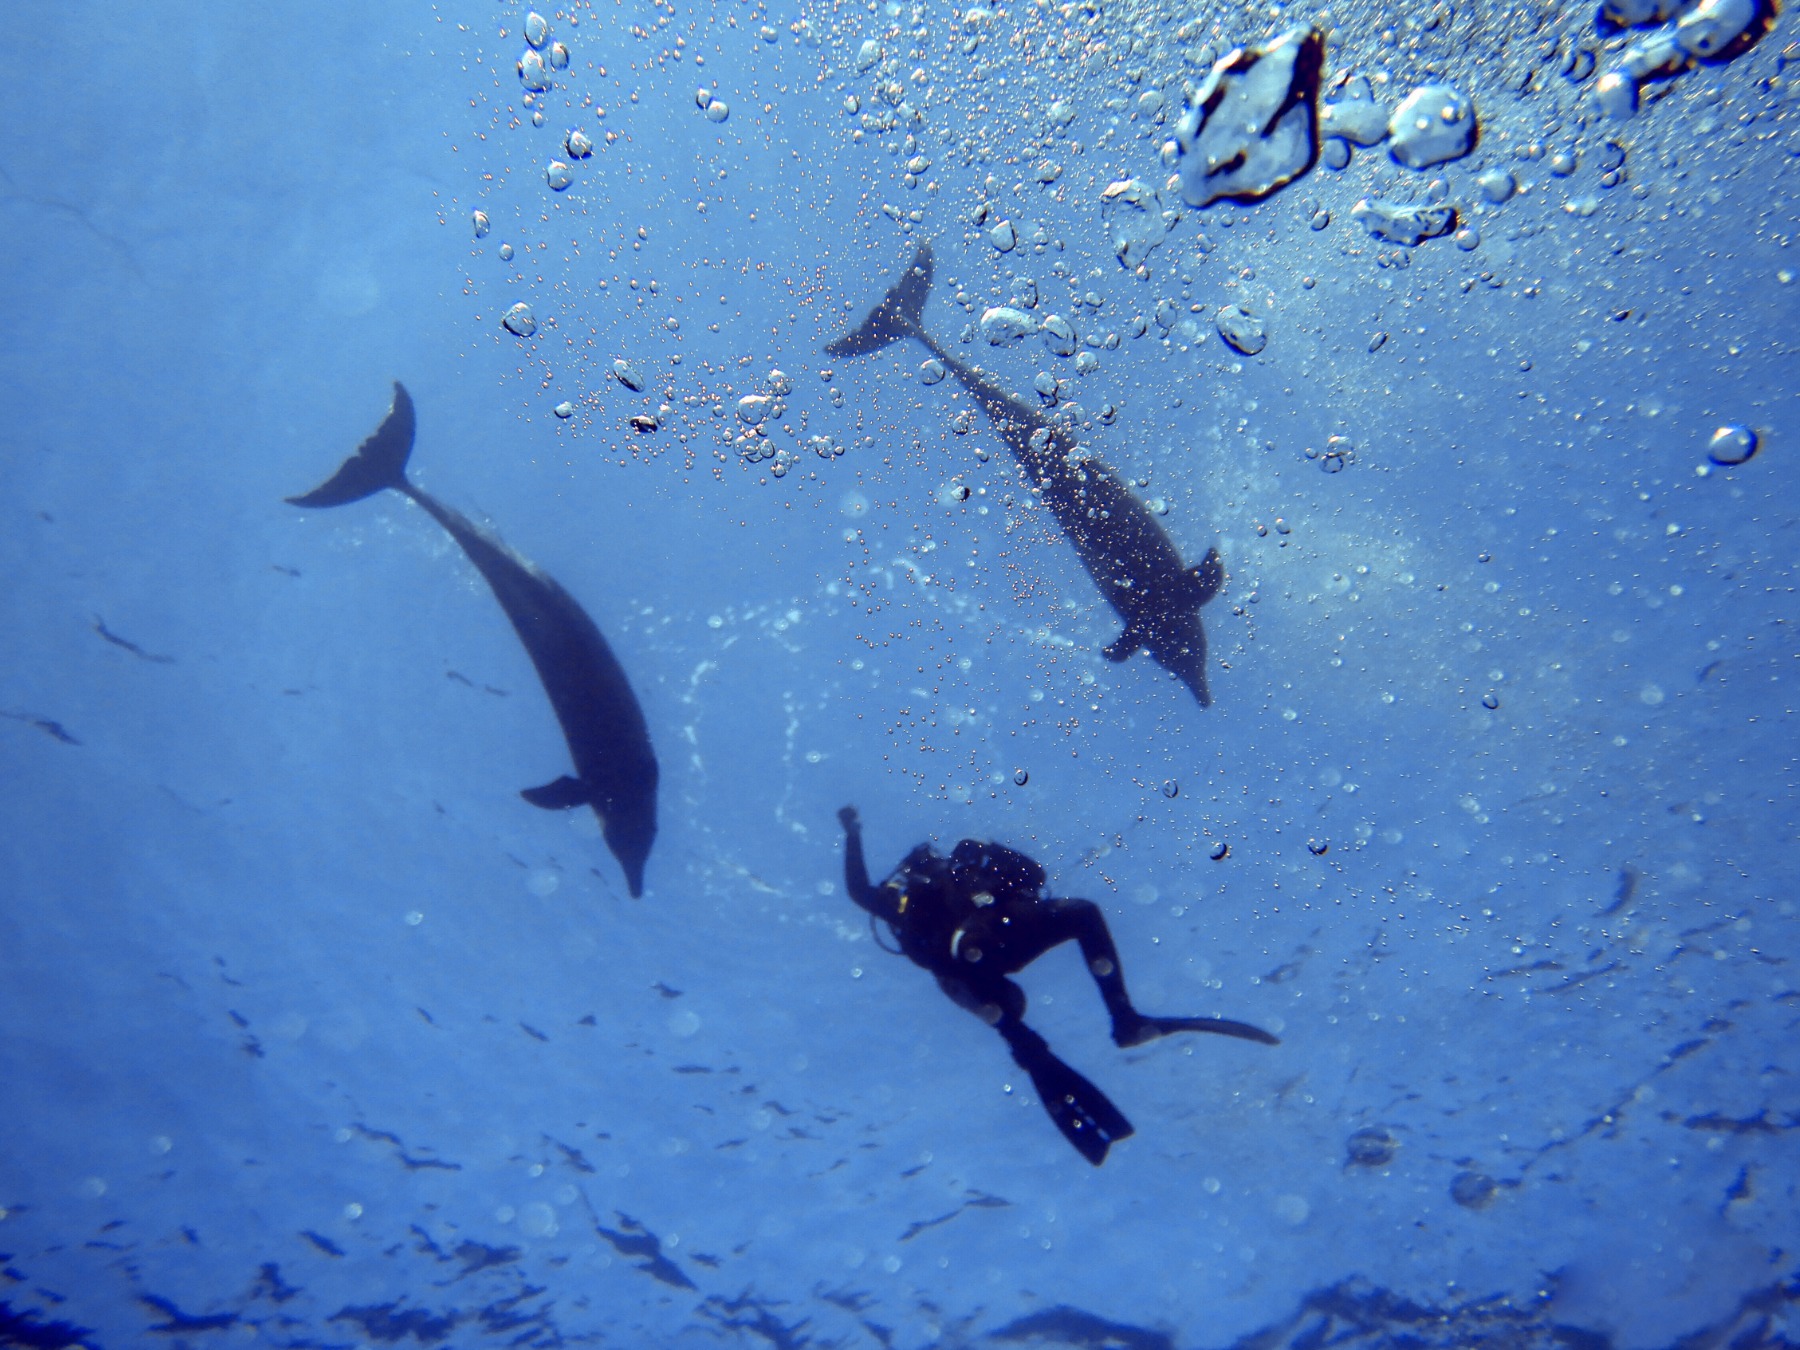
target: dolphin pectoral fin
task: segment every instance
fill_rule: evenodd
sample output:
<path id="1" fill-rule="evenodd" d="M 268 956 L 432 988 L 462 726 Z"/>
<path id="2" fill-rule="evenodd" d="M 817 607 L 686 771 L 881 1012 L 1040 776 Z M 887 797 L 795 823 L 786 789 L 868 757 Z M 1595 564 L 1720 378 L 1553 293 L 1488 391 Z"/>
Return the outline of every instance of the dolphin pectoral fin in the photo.
<path id="1" fill-rule="evenodd" d="M 1197 605 L 1205 605 L 1222 589 L 1225 581 L 1225 573 L 1219 553 L 1215 547 L 1210 549 L 1202 562 L 1190 570 L 1197 587 Z"/>
<path id="2" fill-rule="evenodd" d="M 552 782 L 541 787 L 525 789 L 519 794 L 530 804 L 546 810 L 564 810 L 588 804 L 592 799 L 592 794 L 586 785 L 576 778 L 565 775 Z"/>
<path id="3" fill-rule="evenodd" d="M 1141 630 L 1135 625 L 1128 624 L 1126 628 L 1114 642 L 1103 649 L 1102 655 L 1109 661 L 1116 663 L 1125 661 L 1146 645 L 1145 637 Z"/>

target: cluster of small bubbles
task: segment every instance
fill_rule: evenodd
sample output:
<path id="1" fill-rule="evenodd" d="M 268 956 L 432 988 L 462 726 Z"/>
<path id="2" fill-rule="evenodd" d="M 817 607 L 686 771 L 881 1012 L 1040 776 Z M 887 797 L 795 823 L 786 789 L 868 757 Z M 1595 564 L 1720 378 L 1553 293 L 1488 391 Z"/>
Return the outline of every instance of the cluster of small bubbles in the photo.
<path id="1" fill-rule="evenodd" d="M 793 451 L 784 448 L 775 450 L 772 457 L 773 461 L 770 466 L 771 473 L 777 478 L 784 477 L 791 467 L 798 462 L 799 456 Z"/>
<path id="2" fill-rule="evenodd" d="M 1329 437 L 1324 448 L 1305 447 L 1306 457 L 1317 461 L 1324 472 L 1336 474 L 1355 461 L 1355 452 L 1353 444 L 1346 436 L 1334 435 Z"/>
<path id="3" fill-rule="evenodd" d="M 827 435 L 816 434 L 808 438 L 806 444 L 819 458 L 828 460 L 843 455 L 845 447 Z"/>
<path id="4" fill-rule="evenodd" d="M 720 124 L 729 117 L 729 105 L 717 97 L 713 89 L 702 87 L 696 90 L 695 99 L 696 105 L 709 121 Z"/>
<path id="5" fill-rule="evenodd" d="M 503 325 L 508 331 L 521 338 L 529 338 L 537 332 L 538 324 L 530 305 L 522 301 L 516 303 L 508 309 L 502 320 Z"/>
<path id="6" fill-rule="evenodd" d="M 793 390 L 792 379 L 779 369 L 772 369 L 767 376 L 767 383 L 773 396 L 780 398 L 790 396 Z"/>

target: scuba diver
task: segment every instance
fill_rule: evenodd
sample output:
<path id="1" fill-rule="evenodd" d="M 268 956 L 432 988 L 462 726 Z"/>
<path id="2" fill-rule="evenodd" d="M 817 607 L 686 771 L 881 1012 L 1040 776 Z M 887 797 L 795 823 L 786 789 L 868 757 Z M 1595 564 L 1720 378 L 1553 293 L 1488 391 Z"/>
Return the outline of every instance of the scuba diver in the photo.
<path id="1" fill-rule="evenodd" d="M 1211 1032 L 1272 1045 L 1279 1039 L 1260 1028 L 1231 1020 L 1199 1017 L 1148 1017 L 1135 1010 L 1127 993 L 1115 947 L 1100 909 L 1092 901 L 1041 896 L 1047 873 L 1035 860 L 1002 845 L 964 838 L 946 859 L 925 843 L 914 848 L 881 886 L 871 884 L 864 855 L 859 814 L 848 805 L 837 813 L 846 834 L 845 879 L 850 896 L 864 911 L 888 924 L 905 956 L 931 972 L 949 998 L 995 1028 L 1030 1078 L 1053 1122 L 1083 1157 L 1098 1167 L 1113 1143 L 1133 1134 L 1133 1126 L 1097 1087 L 1053 1054 L 1045 1040 L 1022 1021 L 1028 1004 L 1024 990 L 1009 978 L 1053 947 L 1075 939 L 1112 1019 L 1112 1039 L 1124 1049 L 1176 1032 Z"/>

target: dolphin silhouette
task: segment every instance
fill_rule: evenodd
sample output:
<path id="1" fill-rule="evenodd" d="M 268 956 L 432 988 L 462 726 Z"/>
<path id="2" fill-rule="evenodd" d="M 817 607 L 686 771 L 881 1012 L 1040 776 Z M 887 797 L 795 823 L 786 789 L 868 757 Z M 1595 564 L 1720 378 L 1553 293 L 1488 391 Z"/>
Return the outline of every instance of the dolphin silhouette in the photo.
<path id="1" fill-rule="evenodd" d="M 605 841 L 624 871 L 631 897 L 642 896 L 644 867 L 656 834 L 656 796 L 659 772 L 641 707 L 617 658 L 591 618 L 560 584 L 498 540 L 409 481 L 405 471 L 415 437 L 415 407 L 406 389 L 396 381 L 392 409 L 372 436 L 322 486 L 286 501 L 301 507 L 335 507 L 391 489 L 417 503 L 449 533 L 485 578 L 533 662 L 567 742 L 577 773 L 520 793 L 531 804 L 551 811 L 590 805 L 601 822 Z"/>
<path id="2" fill-rule="evenodd" d="M 983 374 L 946 351 L 923 326 L 922 309 L 930 291 L 934 265 L 931 244 L 924 243 L 912 263 L 860 325 L 824 348 L 831 357 L 861 356 L 906 338 L 915 338 L 943 363 L 980 404 L 1037 495 L 1069 538 L 1087 572 L 1124 622 L 1124 631 L 1102 651 L 1107 660 L 1121 663 L 1141 648 L 1186 685 L 1203 708 L 1212 703 L 1206 677 L 1206 640 L 1198 610 L 1219 592 L 1226 576 L 1217 550 L 1211 548 L 1197 566 L 1186 568 L 1176 547 L 1150 511 L 1130 493 L 1111 468 L 1096 458 L 1079 458 L 1073 432 L 1034 407 L 1007 394 Z"/>

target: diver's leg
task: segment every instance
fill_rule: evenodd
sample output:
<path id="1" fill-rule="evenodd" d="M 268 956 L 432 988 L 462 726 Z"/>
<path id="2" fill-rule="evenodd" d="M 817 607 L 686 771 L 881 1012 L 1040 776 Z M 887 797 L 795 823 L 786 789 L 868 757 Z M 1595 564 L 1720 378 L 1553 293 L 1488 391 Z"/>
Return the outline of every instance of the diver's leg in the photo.
<path id="1" fill-rule="evenodd" d="M 1040 902 L 1035 929 L 1043 940 L 1042 950 L 1071 939 L 1078 943 L 1085 963 L 1111 1016 L 1115 1041 L 1120 1044 L 1136 1044 L 1132 1037 L 1144 1021 L 1132 1005 L 1127 991 L 1117 950 L 1104 917 L 1098 906 L 1088 900 L 1050 898 Z"/>
<path id="2" fill-rule="evenodd" d="M 1099 1088 L 1055 1056 L 1041 1036 L 1022 1022 L 1028 1001 L 1022 987 L 990 970 L 975 978 L 966 978 L 964 972 L 938 975 L 938 984 L 952 1000 L 997 1029 L 1007 1043 L 1016 1063 L 1027 1072 L 1044 1108 L 1063 1135 L 1091 1164 L 1100 1165 L 1113 1142 L 1132 1135 L 1133 1126 Z"/>
<path id="3" fill-rule="evenodd" d="M 1179 1017 L 1147 1017 L 1132 1006 L 1125 984 L 1116 948 L 1101 910 L 1090 901 L 1075 899 L 1049 899 L 1041 902 L 1048 914 L 1040 921 L 1043 932 L 1053 940 L 1049 944 L 1075 938 L 1112 1019 L 1112 1036 L 1117 1045 L 1128 1048 L 1165 1035 L 1181 1032 L 1203 1032 L 1227 1035 L 1268 1044 L 1278 1044 L 1277 1038 L 1259 1028 L 1227 1019 Z"/>
<path id="4" fill-rule="evenodd" d="M 837 813 L 846 835 L 845 856 L 845 886 L 853 901 L 869 912 L 878 912 L 876 889 L 870 881 L 863 849 L 860 818 L 854 806 L 846 806 Z"/>
<path id="5" fill-rule="evenodd" d="M 1054 1055 L 1042 1037 L 1019 1020 L 1006 1018 L 997 1028 L 1007 1041 L 1015 1062 L 1027 1071 L 1047 1113 L 1064 1137 L 1094 1166 L 1101 1165 L 1113 1143 L 1134 1133 L 1132 1125 L 1098 1087 Z"/>

